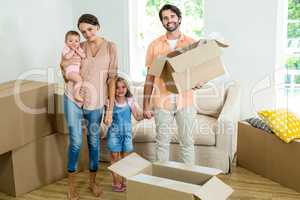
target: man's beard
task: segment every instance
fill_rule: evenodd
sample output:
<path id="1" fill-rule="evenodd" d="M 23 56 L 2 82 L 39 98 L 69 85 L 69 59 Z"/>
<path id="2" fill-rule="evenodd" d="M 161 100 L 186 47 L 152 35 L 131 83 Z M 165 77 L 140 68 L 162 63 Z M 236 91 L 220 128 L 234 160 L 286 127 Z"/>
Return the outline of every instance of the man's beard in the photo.
<path id="1" fill-rule="evenodd" d="M 168 23 L 167 25 L 164 25 L 164 28 L 169 32 L 173 32 L 174 31 L 179 27 L 180 23 L 179 22 L 175 22 L 175 25 L 172 27 L 168 27 Z M 172 23 L 174 23 L 173 21 Z"/>

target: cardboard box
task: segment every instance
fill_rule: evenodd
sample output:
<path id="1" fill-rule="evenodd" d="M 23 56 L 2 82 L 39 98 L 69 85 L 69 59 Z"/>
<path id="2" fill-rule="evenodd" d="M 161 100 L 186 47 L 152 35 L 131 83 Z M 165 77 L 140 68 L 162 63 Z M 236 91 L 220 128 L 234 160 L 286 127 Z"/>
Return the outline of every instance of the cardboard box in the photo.
<path id="1" fill-rule="evenodd" d="M 44 82 L 21 80 L 23 81 L 11 81 L 6 83 L 0 84 L 0 111 L 1 109 L 0 122 L 1 131 L 0 138 L 0 155 L 39 138 L 46 136 L 55 132 L 54 115 L 51 111 L 52 100 L 54 91 L 54 84 L 50 85 Z"/>
<path id="2" fill-rule="evenodd" d="M 282 141 L 276 136 L 273 134 L 268 133 L 260 129 L 253 127 L 249 124 L 245 122 L 239 122 L 238 127 L 237 159 L 237 164 L 240 166 L 256 173 L 297 191 L 300 192 L 300 172 L 299 168 L 300 164 L 300 142 L 295 141 L 288 144 Z"/>
<path id="3" fill-rule="evenodd" d="M 149 69 L 149 74 L 162 78 L 166 84 L 166 89 L 173 93 L 178 93 L 184 91 L 189 90 L 195 87 L 198 82 L 205 83 L 225 73 L 225 71 L 220 57 L 221 53 L 220 47 L 227 47 L 228 45 L 219 42 L 215 40 L 201 40 L 198 42 L 181 49 L 175 51 L 171 53 L 164 57 L 160 57 L 154 61 L 153 66 Z"/>
<path id="4" fill-rule="evenodd" d="M 56 131 L 60 133 L 67 134 L 68 134 L 69 131 L 68 128 L 64 114 L 64 94 L 60 94 L 56 93 L 54 94 L 55 110 L 55 121 Z"/>
<path id="5" fill-rule="evenodd" d="M 40 187 L 57 181 L 67 176 L 67 157 L 68 135 L 66 135 L 55 133 L 32 142 L 14 150 L 6 153 L 0 156 L 0 191 L 14 196 L 18 196 L 36 189 Z M 86 142 L 84 138 L 80 159 L 78 166 L 79 171 L 88 169 L 88 154 Z"/>
<path id="6" fill-rule="evenodd" d="M 206 200 L 227 199 L 233 191 L 232 188 L 225 184 L 215 176 L 221 173 L 221 170 L 210 168 L 191 165 L 186 165 L 182 163 L 175 162 L 153 163 L 153 164 L 139 156 L 138 154 L 133 153 L 109 167 L 110 170 L 127 179 L 127 200 L 151 200 L 155 199 L 174 200 L 192 200 L 197 199 Z"/>

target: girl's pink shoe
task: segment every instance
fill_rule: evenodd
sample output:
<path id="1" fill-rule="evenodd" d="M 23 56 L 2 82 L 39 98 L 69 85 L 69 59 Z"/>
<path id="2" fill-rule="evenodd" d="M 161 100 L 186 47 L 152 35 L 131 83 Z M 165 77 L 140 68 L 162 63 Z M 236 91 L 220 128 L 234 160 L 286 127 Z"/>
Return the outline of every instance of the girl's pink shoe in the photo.
<path id="1" fill-rule="evenodd" d="M 127 185 L 124 181 L 121 185 L 122 189 L 123 187 L 126 192 L 127 189 Z"/>
<path id="2" fill-rule="evenodd" d="M 122 187 L 122 185 L 120 184 L 112 184 L 112 188 L 114 192 L 122 192 L 126 191 L 126 188 Z"/>

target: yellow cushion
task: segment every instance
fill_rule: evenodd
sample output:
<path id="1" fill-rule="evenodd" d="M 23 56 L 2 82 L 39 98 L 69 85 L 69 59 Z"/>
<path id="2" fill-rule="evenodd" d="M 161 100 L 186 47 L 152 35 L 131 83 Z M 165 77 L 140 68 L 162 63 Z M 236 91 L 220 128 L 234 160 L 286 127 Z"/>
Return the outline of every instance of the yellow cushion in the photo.
<path id="1" fill-rule="evenodd" d="M 300 119 L 294 114 L 290 112 L 289 112 L 285 109 L 281 109 L 279 110 L 262 110 L 258 112 L 258 114 L 268 125 L 275 134 L 281 139 L 285 142 L 288 143 L 292 141 L 297 138 L 300 138 Z"/>

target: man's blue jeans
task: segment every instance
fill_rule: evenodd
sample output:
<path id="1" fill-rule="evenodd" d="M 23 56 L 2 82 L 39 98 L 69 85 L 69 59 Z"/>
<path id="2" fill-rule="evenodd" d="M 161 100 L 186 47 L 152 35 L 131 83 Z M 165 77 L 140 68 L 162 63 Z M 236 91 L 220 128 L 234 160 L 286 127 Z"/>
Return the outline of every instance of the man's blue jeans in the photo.
<path id="1" fill-rule="evenodd" d="M 103 108 L 94 110 L 87 110 L 83 109 L 78 106 L 65 95 L 64 96 L 64 112 L 66 120 L 68 125 L 69 133 L 69 137 L 68 160 L 68 172 L 72 173 L 76 171 L 82 143 L 82 126 L 84 119 L 86 124 L 87 130 L 87 139 L 89 151 L 89 170 L 92 172 L 97 172 L 99 164 L 100 144 L 100 140 L 99 135 L 101 119 L 102 119 Z"/>

